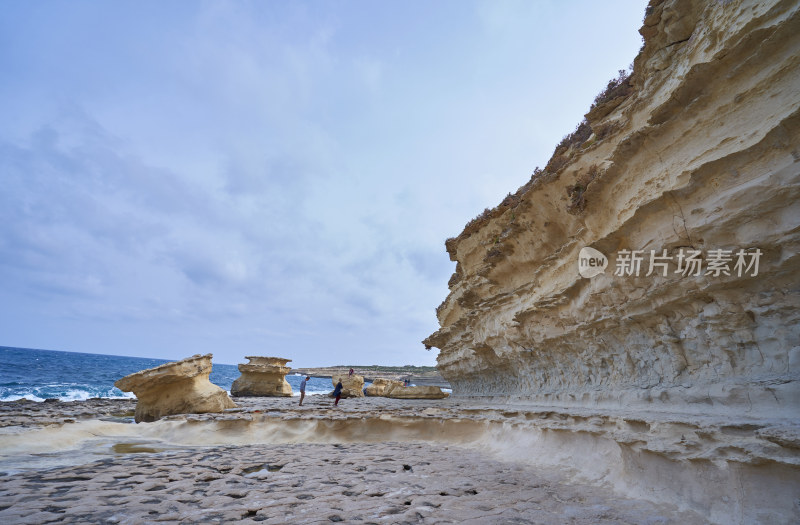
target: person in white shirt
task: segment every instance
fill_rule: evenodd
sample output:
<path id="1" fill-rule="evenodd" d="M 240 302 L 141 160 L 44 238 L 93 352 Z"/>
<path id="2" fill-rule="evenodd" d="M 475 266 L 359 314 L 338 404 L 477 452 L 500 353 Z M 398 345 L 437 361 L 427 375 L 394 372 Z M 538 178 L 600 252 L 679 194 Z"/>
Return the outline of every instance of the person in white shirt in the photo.
<path id="1" fill-rule="evenodd" d="M 299 405 L 302 406 L 305 395 L 305 391 L 307 382 L 310 378 L 310 376 L 307 376 L 301 381 L 300 386 L 300 398 Z"/>

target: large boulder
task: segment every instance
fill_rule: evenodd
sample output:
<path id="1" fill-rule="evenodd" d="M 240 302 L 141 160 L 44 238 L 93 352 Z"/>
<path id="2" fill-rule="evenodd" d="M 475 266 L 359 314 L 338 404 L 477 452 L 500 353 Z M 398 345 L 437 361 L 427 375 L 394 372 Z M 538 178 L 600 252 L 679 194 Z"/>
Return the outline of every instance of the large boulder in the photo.
<path id="1" fill-rule="evenodd" d="M 394 387 L 395 386 L 402 387 L 403 385 L 402 381 L 395 380 L 384 378 L 375 378 L 370 386 L 366 387 L 366 396 L 382 396 L 385 394 L 385 390 L 389 387 Z"/>
<path id="2" fill-rule="evenodd" d="M 339 380 L 341 380 L 343 385 L 341 398 L 358 397 L 364 397 L 364 377 L 362 376 L 353 374 L 353 375 L 332 376 L 332 383 L 334 388 Z"/>
<path id="3" fill-rule="evenodd" d="M 157 367 L 140 371 L 122 378 L 115 382 L 115 386 L 124 392 L 133 392 L 138 400 L 135 411 L 135 422 L 151 422 L 165 416 L 175 414 L 220 412 L 237 406 L 223 389 L 209 381 L 209 376 L 212 369 L 212 354 L 198 355 L 180 361 L 163 364 Z"/>
<path id="4" fill-rule="evenodd" d="M 277 357 L 246 356 L 250 363 L 237 365 L 242 375 L 234 381 L 231 388 L 232 396 L 287 397 L 292 396 L 292 388 L 285 379 L 286 374 L 290 372 L 290 367 L 285 365 L 292 360 Z"/>
<path id="5" fill-rule="evenodd" d="M 384 390 L 383 397 L 399 399 L 440 399 L 448 397 L 450 395 L 442 391 L 440 387 L 434 386 L 404 386 L 390 385 Z"/>

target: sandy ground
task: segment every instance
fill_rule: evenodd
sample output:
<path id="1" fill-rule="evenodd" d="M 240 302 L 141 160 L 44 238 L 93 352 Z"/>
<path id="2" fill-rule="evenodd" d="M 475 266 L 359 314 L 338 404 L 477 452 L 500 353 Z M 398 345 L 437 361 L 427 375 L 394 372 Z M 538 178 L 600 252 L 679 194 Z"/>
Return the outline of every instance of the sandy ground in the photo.
<path id="1" fill-rule="evenodd" d="M 10 469 L 0 476 L 0 523 L 251 523 L 470 523 L 479 524 L 544 523 L 551 524 L 574 523 L 702 523 L 694 514 L 678 512 L 675 508 L 622 497 L 603 487 L 572 482 L 556 469 L 502 461 L 480 451 L 442 442 L 414 440 L 402 441 L 182 446 L 166 449 L 157 443 L 115 441 L 103 455 L 81 456 L 68 452 L 48 451 L 47 456 L 60 456 L 61 466 L 46 469 L 26 467 Z M 63 420 L 123 420 L 133 406 L 132 402 L 106 402 L 27 404 L 2 403 L 0 413 L 5 433 L 18 435 L 47 426 L 48 431 L 64 431 L 74 425 Z M 278 401 L 246 400 L 243 412 L 225 415 L 226 421 L 237 418 L 270 417 L 266 410 L 278 408 L 282 418 L 303 413 L 313 418 L 361 421 L 379 405 L 384 411 L 399 410 L 400 404 L 380 401 L 344 400 L 339 409 L 331 409 L 329 399 L 312 395 L 302 410 L 291 399 Z M 404 412 L 430 411 L 434 402 L 426 401 L 415 407 L 413 402 L 405 402 Z M 129 423 L 127 428 L 146 427 Z"/>

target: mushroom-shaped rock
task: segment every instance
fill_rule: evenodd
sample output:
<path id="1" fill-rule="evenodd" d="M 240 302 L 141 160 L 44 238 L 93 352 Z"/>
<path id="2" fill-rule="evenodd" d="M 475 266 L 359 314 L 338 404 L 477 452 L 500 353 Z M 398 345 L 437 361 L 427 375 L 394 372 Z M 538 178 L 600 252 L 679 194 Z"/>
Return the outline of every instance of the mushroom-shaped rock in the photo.
<path id="1" fill-rule="evenodd" d="M 238 407 L 224 390 L 208 381 L 212 367 L 212 354 L 194 356 L 175 362 L 167 363 L 154 368 L 143 370 L 124 377 L 115 382 L 115 386 L 124 392 L 133 392 L 138 400 L 134 414 L 136 422 L 150 422 L 174 414 L 221 412 L 226 409 Z"/>
<path id="2" fill-rule="evenodd" d="M 290 367 L 285 365 L 292 360 L 276 357 L 246 356 L 250 363 L 237 365 L 242 375 L 234 381 L 231 388 L 232 396 L 287 397 L 292 395 L 292 388 L 285 379 L 286 374 L 290 372 Z"/>
<path id="3" fill-rule="evenodd" d="M 384 378 L 375 378 L 370 386 L 366 387 L 366 396 L 384 396 L 385 390 L 391 387 L 401 387 L 404 385 L 401 381 Z"/>
<path id="4" fill-rule="evenodd" d="M 440 387 L 434 386 L 401 386 L 390 385 L 385 388 L 383 395 L 385 397 L 399 399 L 440 399 L 448 397 L 448 393 L 442 391 Z"/>
<path id="5" fill-rule="evenodd" d="M 364 397 L 364 377 L 362 376 L 353 374 L 353 375 L 332 376 L 332 383 L 334 388 L 339 380 L 341 380 L 343 387 L 341 395 L 342 398 L 357 397 Z"/>

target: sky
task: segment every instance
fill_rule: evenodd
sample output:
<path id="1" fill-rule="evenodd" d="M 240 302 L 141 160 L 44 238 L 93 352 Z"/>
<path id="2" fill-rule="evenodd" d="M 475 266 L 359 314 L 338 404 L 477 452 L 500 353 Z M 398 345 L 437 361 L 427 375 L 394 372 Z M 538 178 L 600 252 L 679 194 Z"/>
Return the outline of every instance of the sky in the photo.
<path id="1" fill-rule="evenodd" d="M 212 352 L 215 362 L 235 364 L 252 355 L 286 357 L 297 367 L 343 365 L 435 365 L 437 349 L 426 350 L 420 341 L 439 328 L 434 310 L 448 295 L 447 282 L 455 267 L 443 245 L 471 219 L 526 182 L 536 166 L 544 166 L 559 140 L 574 129 L 606 82 L 631 63 L 642 43 L 638 33 L 646 1 L 343 1 L 50 1 L 6 0 L 0 17 L 0 345 L 171 359 Z"/>

